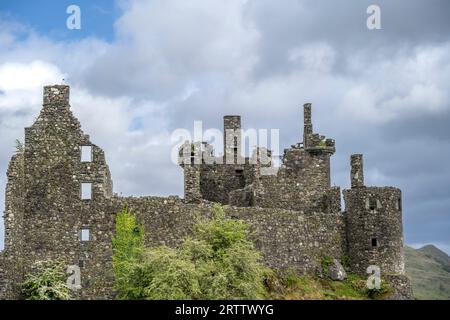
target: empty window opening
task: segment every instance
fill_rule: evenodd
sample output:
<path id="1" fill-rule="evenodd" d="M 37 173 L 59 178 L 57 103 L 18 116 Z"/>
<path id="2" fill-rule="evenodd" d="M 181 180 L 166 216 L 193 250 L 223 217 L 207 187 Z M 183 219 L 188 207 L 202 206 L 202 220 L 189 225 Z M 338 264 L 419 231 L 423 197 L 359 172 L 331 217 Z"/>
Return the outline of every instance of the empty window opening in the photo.
<path id="1" fill-rule="evenodd" d="M 369 202 L 369 210 L 374 211 L 375 211 L 375 210 L 377 207 L 377 201 L 374 199 L 370 199 Z"/>
<path id="2" fill-rule="evenodd" d="M 78 265 L 80 268 L 84 268 L 85 266 L 85 261 L 83 260 L 79 260 Z"/>
<path id="3" fill-rule="evenodd" d="M 92 183 L 82 183 L 81 186 L 81 199 L 84 200 L 91 200 L 92 198 Z"/>
<path id="4" fill-rule="evenodd" d="M 81 162 L 92 162 L 93 157 L 92 154 L 92 146 L 81 146 Z"/>
<path id="5" fill-rule="evenodd" d="M 236 171 L 235 169 L 236 176 L 243 176 L 244 172 L 242 169 L 237 169 Z"/>
<path id="6" fill-rule="evenodd" d="M 81 228 L 80 236 L 80 240 L 84 242 L 90 240 L 90 230 L 86 228 L 82 229 Z"/>
<path id="7" fill-rule="evenodd" d="M 378 247 L 378 243 L 377 238 L 372 238 L 371 241 L 372 247 Z"/>
<path id="8" fill-rule="evenodd" d="M 401 210 L 400 211 L 402 210 L 402 205 L 400 197 L 398 200 L 397 198 L 396 206 L 397 210 Z"/>

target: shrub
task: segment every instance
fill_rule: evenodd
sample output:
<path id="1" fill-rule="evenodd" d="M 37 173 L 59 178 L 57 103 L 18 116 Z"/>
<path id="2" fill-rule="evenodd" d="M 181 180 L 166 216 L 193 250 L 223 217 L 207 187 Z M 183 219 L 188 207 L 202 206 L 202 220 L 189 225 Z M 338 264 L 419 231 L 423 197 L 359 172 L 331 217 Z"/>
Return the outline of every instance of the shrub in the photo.
<path id="1" fill-rule="evenodd" d="M 112 256 L 113 269 L 115 280 L 115 287 L 119 299 L 126 299 L 134 295 L 135 290 L 134 286 L 130 283 L 131 275 L 134 271 L 136 266 L 142 261 L 142 256 L 144 248 L 144 231 L 143 226 L 137 223 L 135 215 L 126 207 L 116 215 L 115 234 L 112 239 L 113 249 L 113 258 Z"/>
<path id="2" fill-rule="evenodd" d="M 70 287 L 66 284 L 67 278 L 64 261 L 60 259 L 61 260 L 49 260 L 36 262 L 34 266 L 35 271 L 27 274 L 24 282 L 22 285 L 22 295 L 24 299 L 29 300 L 71 300 L 72 298 Z"/>
<path id="3" fill-rule="evenodd" d="M 131 272 L 127 274 L 128 294 L 121 296 L 131 299 L 261 299 L 265 296 L 264 278 L 268 270 L 260 263 L 261 255 L 249 239 L 249 225 L 239 220 L 227 219 L 221 206 L 217 205 L 213 209 L 213 219 L 205 221 L 201 221 L 195 224 L 192 235 L 186 239 L 178 249 L 173 249 L 163 246 L 146 249 L 143 254 L 141 262 L 133 264 Z"/>

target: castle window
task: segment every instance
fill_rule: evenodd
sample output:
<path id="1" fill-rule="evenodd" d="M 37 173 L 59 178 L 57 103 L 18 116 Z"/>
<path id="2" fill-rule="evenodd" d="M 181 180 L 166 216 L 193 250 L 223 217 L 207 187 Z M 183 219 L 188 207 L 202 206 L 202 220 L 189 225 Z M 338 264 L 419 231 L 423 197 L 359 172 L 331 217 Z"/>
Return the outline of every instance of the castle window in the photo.
<path id="1" fill-rule="evenodd" d="M 240 177 L 243 176 L 243 170 L 241 169 L 237 169 L 236 171 L 235 169 L 236 176 Z"/>
<path id="2" fill-rule="evenodd" d="M 79 260 L 78 265 L 80 268 L 84 268 L 85 266 L 85 261 L 83 260 Z"/>
<path id="3" fill-rule="evenodd" d="M 92 183 L 81 183 L 81 199 L 84 200 L 91 200 L 92 198 Z"/>
<path id="4" fill-rule="evenodd" d="M 378 243 L 377 238 L 372 238 L 371 241 L 372 247 L 378 247 Z"/>
<path id="5" fill-rule="evenodd" d="M 81 146 L 81 162 L 92 162 L 92 146 Z"/>
<path id="6" fill-rule="evenodd" d="M 90 230 L 86 228 L 82 228 L 84 229 L 81 229 L 80 234 L 80 240 L 83 242 L 89 241 L 90 239 Z"/>
<path id="7" fill-rule="evenodd" d="M 371 211 L 375 211 L 377 207 L 377 203 L 376 199 L 371 198 L 370 200 L 369 198 L 369 210 Z"/>
<path id="8" fill-rule="evenodd" d="M 400 211 L 402 210 L 402 205 L 400 197 L 399 199 L 397 199 L 396 205 L 396 209 Z"/>

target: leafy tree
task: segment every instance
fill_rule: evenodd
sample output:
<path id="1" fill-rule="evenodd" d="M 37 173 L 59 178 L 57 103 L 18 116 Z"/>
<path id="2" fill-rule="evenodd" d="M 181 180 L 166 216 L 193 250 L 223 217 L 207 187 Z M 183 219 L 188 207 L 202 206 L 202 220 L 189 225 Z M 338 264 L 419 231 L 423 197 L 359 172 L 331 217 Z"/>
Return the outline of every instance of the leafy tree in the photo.
<path id="1" fill-rule="evenodd" d="M 265 294 L 264 279 L 268 270 L 261 263 L 261 254 L 255 248 L 249 237 L 249 225 L 239 220 L 227 219 L 221 206 L 215 205 L 213 211 L 213 219 L 199 222 L 193 227 L 193 234 L 184 241 L 180 248 L 172 249 L 164 246 L 146 249 L 142 257 L 142 261 L 133 265 L 132 270 L 129 274 L 127 294 L 122 298 L 133 299 L 256 299 L 263 298 Z"/>
<path id="2" fill-rule="evenodd" d="M 35 271 L 30 273 L 25 276 L 25 280 L 22 286 L 22 296 L 27 300 L 72 300 L 72 292 L 69 286 L 66 284 L 67 278 L 64 261 L 60 259 L 58 260 L 49 260 L 36 262 L 34 267 Z"/>
<path id="3" fill-rule="evenodd" d="M 143 226 L 137 223 L 135 215 L 126 207 L 116 215 L 115 234 L 112 239 L 113 249 L 113 255 L 112 259 L 113 265 L 113 270 L 115 278 L 115 288 L 118 292 L 118 299 L 124 299 L 128 297 L 130 293 L 128 291 L 132 291 L 135 289 L 130 286 L 131 274 L 134 270 L 137 264 L 141 263 L 144 246 L 144 231 Z"/>

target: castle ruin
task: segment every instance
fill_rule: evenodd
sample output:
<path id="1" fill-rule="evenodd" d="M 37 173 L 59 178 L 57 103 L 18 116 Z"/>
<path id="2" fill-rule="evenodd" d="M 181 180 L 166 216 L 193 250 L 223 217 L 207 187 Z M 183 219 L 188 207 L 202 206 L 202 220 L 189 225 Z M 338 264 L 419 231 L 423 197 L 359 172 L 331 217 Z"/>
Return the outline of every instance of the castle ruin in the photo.
<path id="1" fill-rule="evenodd" d="M 144 225 L 146 246 L 161 245 L 177 246 L 189 233 L 197 215 L 209 216 L 214 202 L 222 203 L 227 216 L 250 222 L 254 232 L 256 245 L 262 252 L 266 266 L 282 270 L 293 269 L 301 273 L 313 274 L 322 271 L 321 262 L 325 256 L 340 259 L 348 257 L 348 271 L 365 276 L 368 265 L 380 266 L 382 276 L 390 276 L 399 288 L 409 288 L 408 280 L 404 275 L 401 190 L 393 187 L 365 187 L 362 155 L 351 155 L 351 188 L 343 191 L 346 210 L 341 210 L 341 189 L 331 186 L 330 157 L 335 153 L 335 141 L 313 132 L 311 104 L 304 104 L 304 140 L 284 150 L 281 166 L 274 173 L 269 151 L 265 153 L 267 161 L 262 161 L 264 150 L 257 148 L 251 158 L 241 156 L 241 120 L 239 116 L 224 116 L 224 157 L 214 158 L 211 146 L 198 142 L 188 142 L 180 150 L 180 165 L 184 171 L 184 197 L 122 197 L 114 193 L 110 173 L 104 153 L 82 130 L 79 122 L 72 114 L 69 103 L 69 85 L 44 86 L 43 108 L 33 126 L 25 128 L 24 150 L 13 155 L 8 168 L 4 218 L 5 224 L 5 248 L 0 254 L 0 299 L 16 299 L 20 297 L 20 285 L 35 261 L 62 258 L 70 265 L 79 265 L 81 272 L 82 288 L 76 292 L 79 299 L 109 299 L 114 298 L 112 266 L 112 240 L 116 213 L 127 205 Z M 213 157 L 212 161 L 204 162 L 205 157 Z"/>

